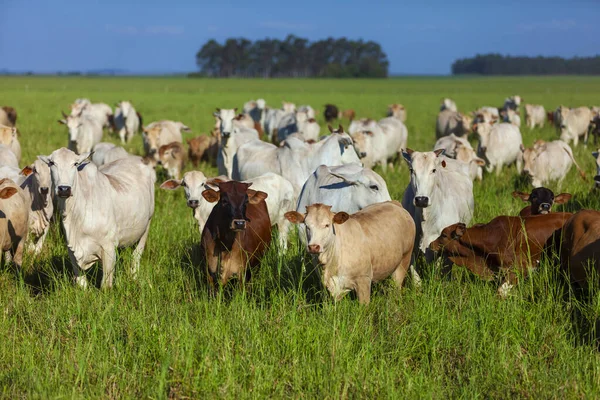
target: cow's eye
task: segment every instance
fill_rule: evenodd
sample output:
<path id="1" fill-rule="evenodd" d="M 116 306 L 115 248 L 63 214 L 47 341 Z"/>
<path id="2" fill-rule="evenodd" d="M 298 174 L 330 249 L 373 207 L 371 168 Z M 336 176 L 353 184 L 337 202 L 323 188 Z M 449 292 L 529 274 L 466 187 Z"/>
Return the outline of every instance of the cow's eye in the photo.
<path id="1" fill-rule="evenodd" d="M 414 171 L 411 167 L 409 170 L 412 175 L 414 172 Z"/>
<path id="2" fill-rule="evenodd" d="M 182 187 L 187 187 L 187 185 L 184 180 L 181 184 Z"/>
<path id="3" fill-rule="evenodd" d="M 330 226 L 330 224 L 326 224 L 325 227 L 325 228 L 329 228 Z"/>
<path id="4" fill-rule="evenodd" d="M 49 167 L 50 166 L 54 166 L 55 165 L 54 161 L 50 160 L 48 162 Z"/>
<path id="5" fill-rule="evenodd" d="M 376 185 L 370 185 L 370 189 L 377 191 L 379 190 L 378 186 Z"/>
<path id="6" fill-rule="evenodd" d="M 436 171 L 436 169 L 434 169 L 433 168 L 432 173 L 435 173 Z"/>
<path id="7" fill-rule="evenodd" d="M 80 164 L 77 162 L 75 162 L 74 165 L 76 167 Z"/>

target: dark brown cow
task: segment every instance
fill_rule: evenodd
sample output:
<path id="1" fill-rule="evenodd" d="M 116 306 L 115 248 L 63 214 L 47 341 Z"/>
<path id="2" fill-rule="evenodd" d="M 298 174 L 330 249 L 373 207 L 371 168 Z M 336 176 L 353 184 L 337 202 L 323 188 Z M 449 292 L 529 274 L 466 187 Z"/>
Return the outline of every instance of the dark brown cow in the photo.
<path id="1" fill-rule="evenodd" d="M 560 249 L 560 256 L 562 269 L 569 274 L 571 282 L 584 288 L 588 286 L 589 274 L 590 268 L 596 274 L 600 273 L 600 212 L 593 210 L 581 210 L 572 216 L 566 223 L 561 231 L 555 233 L 554 243 L 552 243 L 554 251 Z"/>
<path id="2" fill-rule="evenodd" d="M 326 122 L 331 122 L 339 117 L 339 111 L 338 107 L 332 104 L 325 104 L 325 109 L 323 114 L 325 118 Z"/>
<path id="3" fill-rule="evenodd" d="M 555 120 L 554 122 L 555 116 L 554 111 L 547 111 L 546 115 L 547 117 L 548 122 L 553 126 L 555 125 Z"/>
<path id="4" fill-rule="evenodd" d="M 554 193 L 549 189 L 542 187 L 532 189 L 531 193 L 527 193 L 515 191 L 511 194 L 515 198 L 519 198 L 526 202 L 532 203 L 529 205 L 522 209 L 519 214 L 520 217 L 526 217 L 532 215 L 547 214 L 551 212 L 551 209 L 554 204 L 563 204 L 571 199 L 572 195 L 568 193 L 562 193 L 555 197 Z"/>
<path id="5" fill-rule="evenodd" d="M 220 191 L 208 189 L 201 194 L 209 202 L 217 202 L 209 216 L 202 233 L 201 242 L 206 261 L 209 282 L 213 285 L 226 283 L 232 277 L 236 275 L 248 281 L 250 269 L 257 266 L 271 241 L 271 223 L 265 201 L 267 194 L 263 192 L 249 189 L 251 184 L 234 181 L 216 183 Z"/>
<path id="6" fill-rule="evenodd" d="M 517 272 L 526 275 L 530 266 L 537 266 L 545 244 L 554 232 L 562 227 L 572 214 L 563 212 L 525 217 L 500 216 L 495 218 L 487 224 L 481 224 L 468 228 L 462 223 L 455 224 L 445 228 L 440 236 L 430 246 L 432 250 L 441 254 L 457 265 L 464 266 L 484 279 L 491 280 L 498 272 L 502 271 L 508 273 L 498 292 L 503 298 L 517 281 Z"/>

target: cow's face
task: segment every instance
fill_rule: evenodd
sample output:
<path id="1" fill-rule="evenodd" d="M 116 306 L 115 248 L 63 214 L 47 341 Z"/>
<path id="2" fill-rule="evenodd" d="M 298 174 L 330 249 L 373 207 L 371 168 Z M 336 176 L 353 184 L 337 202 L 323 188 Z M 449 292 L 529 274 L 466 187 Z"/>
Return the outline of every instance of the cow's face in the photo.
<path id="1" fill-rule="evenodd" d="M 143 133 L 143 137 L 147 153 L 158 161 L 158 147 L 159 139 L 162 128 L 162 124 L 155 124 L 149 128 L 144 128 Z"/>
<path id="2" fill-rule="evenodd" d="M 458 240 L 463 236 L 467 229 L 465 224 L 461 223 L 457 223 L 449 226 L 443 229 L 439 237 L 430 244 L 430 249 L 435 252 L 438 252 L 442 250 L 446 250 L 449 254 L 457 253 L 457 249 L 459 246 Z"/>
<path id="3" fill-rule="evenodd" d="M 0 144 L 2 144 L 6 146 L 10 146 L 12 143 L 17 137 L 17 128 L 13 127 L 0 126 Z"/>
<path id="4" fill-rule="evenodd" d="M 267 195 L 266 193 L 249 189 L 251 184 L 234 181 L 227 182 L 218 182 L 219 191 L 212 189 L 203 190 L 202 196 L 209 202 L 218 202 L 215 207 L 219 209 L 221 218 L 221 222 L 225 222 L 230 230 L 235 231 L 242 231 L 246 229 L 247 222 L 250 221 L 246 215 L 246 211 L 248 204 L 257 204 L 266 199 Z"/>
<path id="5" fill-rule="evenodd" d="M 296 106 L 294 103 L 282 101 L 282 110 L 286 113 L 294 113 L 296 110 Z"/>
<path id="6" fill-rule="evenodd" d="M 445 168 L 446 162 L 440 159 L 440 157 L 444 150 L 437 150 L 434 152 L 417 152 L 407 149 L 403 154 L 404 160 L 408 163 L 411 175 L 411 184 L 415 193 L 414 204 L 417 207 L 428 207 L 432 201 L 431 197 L 436 179 L 436 175 L 438 168 Z"/>
<path id="7" fill-rule="evenodd" d="M 190 171 L 185 173 L 182 180 L 171 179 L 164 182 L 160 187 L 163 189 L 173 190 L 183 186 L 188 207 L 195 209 L 204 201 L 202 194 L 203 191 L 210 188 L 210 187 L 206 185 L 207 181 L 207 177 L 200 171 Z"/>
<path id="8" fill-rule="evenodd" d="M 217 111 L 213 114 L 219 121 L 219 126 L 221 133 L 222 137 L 225 139 L 229 138 L 233 131 L 234 125 L 234 121 L 237 112 L 237 108 L 231 109 L 218 109 L 217 107 Z"/>
<path id="9" fill-rule="evenodd" d="M 491 121 L 486 121 L 476 122 L 473 126 L 473 130 L 478 134 L 479 138 L 479 146 L 482 152 L 485 153 L 489 142 L 489 139 L 494 121 L 490 120 Z"/>
<path id="10" fill-rule="evenodd" d="M 65 148 L 56 150 L 49 156 L 38 156 L 39 160 L 47 164 L 50 168 L 52 180 L 56 191 L 56 195 L 61 198 L 67 198 L 71 196 L 73 187 L 76 185 L 78 171 L 83 169 L 90 161 L 91 153 L 87 153 L 78 155 L 72 151 Z"/>
<path id="11" fill-rule="evenodd" d="M 132 112 L 133 114 L 133 108 L 132 104 L 128 101 L 121 101 L 118 106 L 121 110 L 122 114 L 124 118 L 128 118 L 128 117 Z"/>
<path id="12" fill-rule="evenodd" d="M 83 126 L 83 122 L 82 117 L 70 115 L 72 116 L 67 116 L 63 119 L 58 121 L 58 122 L 67 126 L 69 131 L 69 148 L 75 149 L 75 144 L 77 143 L 77 139 L 82 126 Z"/>
<path id="13" fill-rule="evenodd" d="M 286 212 L 285 216 L 290 222 L 298 224 L 303 222 L 306 228 L 305 230 L 307 237 L 307 251 L 312 254 L 319 254 L 325 252 L 333 246 L 335 239 L 335 225 L 344 223 L 349 219 L 349 215 L 344 212 L 332 213 L 331 206 L 322 204 L 315 204 L 307 207 L 305 216 L 295 211 Z"/>
<path id="14" fill-rule="evenodd" d="M 373 135 L 372 131 L 359 131 L 352 135 L 352 139 L 354 144 L 355 151 L 360 158 L 361 159 L 365 158 L 370 155 L 370 142 Z"/>
<path id="15" fill-rule="evenodd" d="M 347 164 L 356 162 L 360 164 L 360 159 L 353 145 L 353 141 L 351 137 L 346 133 L 342 132 L 335 133 L 338 141 L 339 149 L 341 156 L 341 160 L 342 164 Z"/>
<path id="16" fill-rule="evenodd" d="M 34 175 L 34 179 L 36 183 L 37 189 L 42 198 L 47 202 L 50 189 L 52 185 L 52 180 L 50 167 L 44 162 L 38 159 L 37 158 L 30 167 Z"/>
<path id="17" fill-rule="evenodd" d="M 172 165 L 179 160 L 181 160 L 184 155 L 184 150 L 182 145 L 178 142 L 174 142 L 166 145 L 161 146 L 158 151 L 159 161 L 162 165 L 169 166 L 167 165 Z"/>
<path id="18" fill-rule="evenodd" d="M 523 154 L 523 163 L 524 161 L 523 173 L 529 176 L 529 177 L 533 177 L 535 174 L 536 165 L 536 161 L 540 153 L 540 148 L 538 147 L 525 148 L 521 145 L 521 150 Z"/>
<path id="19" fill-rule="evenodd" d="M 553 204 L 563 204 L 570 200 L 572 194 L 566 193 L 562 193 L 557 196 L 549 189 L 543 187 L 539 187 L 532 190 L 531 194 L 516 191 L 512 193 L 513 197 L 522 199 L 522 200 L 531 204 L 531 215 L 547 214 L 550 213 Z"/>

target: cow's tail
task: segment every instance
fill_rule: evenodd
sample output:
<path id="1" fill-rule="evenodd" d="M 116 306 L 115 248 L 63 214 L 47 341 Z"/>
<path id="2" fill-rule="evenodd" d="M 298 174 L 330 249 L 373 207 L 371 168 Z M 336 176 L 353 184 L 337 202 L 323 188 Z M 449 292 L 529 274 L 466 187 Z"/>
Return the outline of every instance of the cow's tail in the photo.
<path id="1" fill-rule="evenodd" d="M 577 169 L 581 177 L 584 181 L 586 181 L 586 177 L 585 173 L 580 167 L 576 161 L 570 148 L 569 149 L 565 148 L 565 150 L 573 162 Z"/>
<path id="2" fill-rule="evenodd" d="M 138 131 L 141 133 L 143 129 L 143 120 L 142 115 L 138 112 L 136 110 L 136 114 L 139 120 L 139 124 Z"/>

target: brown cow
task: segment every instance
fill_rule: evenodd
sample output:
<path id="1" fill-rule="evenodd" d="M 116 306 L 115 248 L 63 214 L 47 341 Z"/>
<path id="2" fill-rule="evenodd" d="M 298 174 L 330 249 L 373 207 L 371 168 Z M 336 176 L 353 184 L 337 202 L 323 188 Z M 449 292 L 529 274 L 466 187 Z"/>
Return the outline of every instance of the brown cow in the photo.
<path id="1" fill-rule="evenodd" d="M 0 125 L 8 126 L 9 127 L 13 127 L 16 125 L 17 115 L 16 111 L 13 107 L 7 106 L 3 106 L 1 107 L 0 108 Z"/>
<path id="2" fill-rule="evenodd" d="M 250 270 L 257 266 L 271 241 L 271 223 L 265 201 L 267 194 L 263 192 L 249 189 L 251 184 L 234 181 L 216 183 L 220 191 L 209 189 L 202 192 L 202 196 L 210 203 L 217 202 L 209 216 L 202 233 L 201 242 L 206 261 L 209 283 L 214 287 L 217 283 L 224 284 L 233 276 L 244 277 L 246 281 L 250 278 Z"/>
<path id="3" fill-rule="evenodd" d="M 444 229 L 441 234 L 430 246 L 433 251 L 441 253 L 455 264 L 465 267 L 485 280 L 491 280 L 500 270 L 508 274 L 497 291 L 502 297 L 506 297 L 509 291 L 517 281 L 517 272 L 525 276 L 531 266 L 535 267 L 538 263 L 547 240 L 552 236 L 554 232 L 562 227 L 572 214 L 561 212 L 525 217 L 500 216 L 485 224 L 481 224 L 468 228 L 462 223 L 454 224 Z"/>
<path id="4" fill-rule="evenodd" d="M 592 272 L 596 274 L 600 273 L 600 212 L 593 210 L 581 210 L 572 216 L 566 223 L 561 231 L 555 233 L 554 250 L 560 249 L 560 257 L 562 269 L 569 274 L 571 282 L 579 286 L 586 288 L 591 277 L 587 274 L 589 270 L 588 265 L 592 268 Z M 562 242 L 556 241 L 561 238 L 562 236 Z"/>
<path id="5" fill-rule="evenodd" d="M 159 158 L 159 162 L 164 167 L 167 172 L 167 174 L 170 178 L 179 179 L 181 171 L 184 169 L 186 161 L 186 156 L 185 149 L 181 143 L 175 141 L 160 147 L 158 151 Z"/>
<path id="6" fill-rule="evenodd" d="M 211 136 L 202 135 L 188 140 L 187 141 L 189 147 L 188 152 L 188 158 L 196 168 L 200 161 L 207 160 L 205 161 L 216 163 L 219 145 L 218 142 L 217 137 L 213 135 Z"/>
<path id="7" fill-rule="evenodd" d="M 526 217 L 532 215 L 546 214 L 550 213 L 553 204 L 563 204 L 571 199 L 572 195 L 568 193 L 562 193 L 555 197 L 554 193 L 549 189 L 542 187 L 532 189 L 532 193 L 527 193 L 515 191 L 511 194 L 515 198 L 519 198 L 526 202 L 530 202 L 531 204 L 522 209 L 519 214 L 520 217 Z"/>

